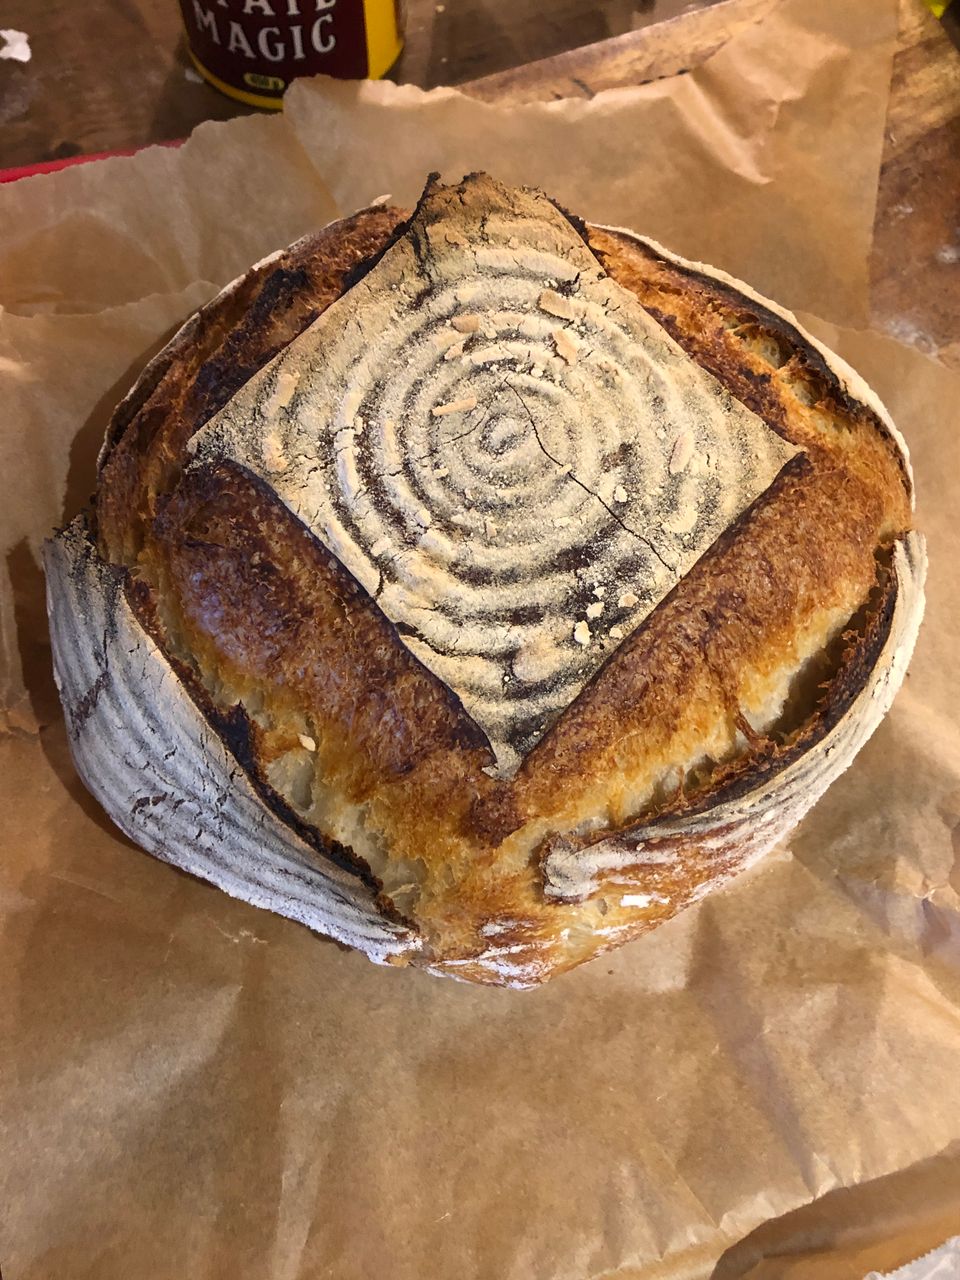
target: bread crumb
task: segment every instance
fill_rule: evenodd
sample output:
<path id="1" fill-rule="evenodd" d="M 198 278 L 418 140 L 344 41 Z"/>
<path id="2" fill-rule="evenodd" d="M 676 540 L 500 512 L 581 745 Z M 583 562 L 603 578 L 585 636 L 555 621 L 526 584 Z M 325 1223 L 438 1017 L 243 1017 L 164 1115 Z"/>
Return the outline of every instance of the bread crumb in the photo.
<path id="1" fill-rule="evenodd" d="M 459 333 L 466 334 L 478 332 L 481 326 L 480 316 L 476 314 L 462 314 L 452 318 L 451 323 L 452 327 Z"/>
<path id="2" fill-rule="evenodd" d="M 590 643 L 591 637 L 591 633 L 586 622 L 581 620 L 576 623 L 573 629 L 573 637 L 576 643 L 585 647 Z"/>
<path id="3" fill-rule="evenodd" d="M 469 396 L 462 399 L 435 406 L 431 410 L 432 415 L 436 417 L 443 416 L 454 413 L 471 411 L 477 407 L 477 396 Z"/>
<path id="4" fill-rule="evenodd" d="M 432 340 L 435 345 L 443 351 L 452 345 L 461 341 L 461 337 L 456 330 L 445 328 L 432 335 Z"/>
<path id="5" fill-rule="evenodd" d="M 632 592 L 625 592 L 618 598 L 618 607 L 628 609 L 635 607 L 639 602 L 638 597 Z"/>
<path id="6" fill-rule="evenodd" d="M 586 615 L 588 619 L 595 619 L 599 617 L 603 611 L 604 605 L 602 601 L 598 601 L 589 605 L 586 610 Z"/>
<path id="7" fill-rule="evenodd" d="M 500 361 L 506 361 L 515 359 L 514 354 L 500 343 L 496 343 L 492 348 L 483 352 L 471 354 L 469 358 L 474 367 L 482 367 Z"/>
<path id="8" fill-rule="evenodd" d="M 677 474 L 685 469 L 693 455 L 694 447 L 694 440 L 691 432 L 682 432 L 675 438 L 668 467 L 670 474 Z"/>
<path id="9" fill-rule="evenodd" d="M 446 361 L 450 361 L 462 357 L 464 354 L 466 339 L 465 337 L 452 344 L 444 353 L 442 358 Z"/>
<path id="10" fill-rule="evenodd" d="M 578 346 L 565 329 L 554 329 L 551 334 L 558 354 L 569 366 L 576 363 L 579 352 Z"/>
<path id="11" fill-rule="evenodd" d="M 449 470 L 444 467 L 439 467 L 434 469 L 433 474 L 435 478 L 441 479 L 447 477 L 449 474 Z"/>
<path id="12" fill-rule="evenodd" d="M 672 518 L 664 522 L 664 526 L 668 531 L 679 535 L 692 531 L 696 524 L 698 512 L 695 506 L 691 505 L 680 509 Z"/>
<path id="13" fill-rule="evenodd" d="M 541 292 L 538 301 L 539 308 L 547 313 L 562 319 L 571 320 L 575 318 L 576 313 L 571 301 L 553 290 L 548 289 Z"/>
<path id="14" fill-rule="evenodd" d="M 282 439 L 276 432 L 270 432 L 264 436 L 263 445 L 263 457 L 265 469 L 271 473 L 279 472 L 285 469 L 287 465 L 287 459 L 283 449 Z"/>
<path id="15" fill-rule="evenodd" d="M 317 748 L 317 743 L 311 736 L 304 734 L 299 734 L 298 736 L 301 746 L 306 750 L 310 752 L 315 752 Z"/>
<path id="16" fill-rule="evenodd" d="M 603 600 L 606 590 L 607 589 L 603 587 L 598 585 L 593 587 L 593 593 L 598 599 Z"/>
<path id="17" fill-rule="evenodd" d="M 416 521 L 424 527 L 429 527 L 432 523 L 432 517 L 429 511 L 426 508 L 422 507 L 418 509 L 415 515 Z"/>
<path id="18" fill-rule="evenodd" d="M 485 519 L 485 530 L 488 537 L 493 538 L 497 536 L 498 528 L 496 524 L 491 519 Z"/>
<path id="19" fill-rule="evenodd" d="M 622 485 L 618 485 L 614 490 L 613 497 L 615 502 L 622 504 L 626 503 L 628 500 L 628 495 L 625 489 Z"/>
<path id="20" fill-rule="evenodd" d="M 555 517 L 552 522 L 555 528 L 565 528 L 569 526 L 571 522 L 571 518 L 566 516 Z"/>
<path id="21" fill-rule="evenodd" d="M 512 658 L 511 670 L 514 677 L 526 683 L 533 683 L 548 677 L 556 661 L 556 650 L 550 640 L 541 634 L 526 641 Z"/>
<path id="22" fill-rule="evenodd" d="M 371 556 L 379 556 L 391 549 L 392 545 L 391 541 L 388 537 L 384 536 L 374 542 L 370 549 Z"/>
<path id="23" fill-rule="evenodd" d="M 273 392 L 267 400 L 264 406 L 264 415 L 269 418 L 274 416 L 282 409 L 288 406 L 294 394 L 300 379 L 300 369 L 282 370 L 278 373 Z"/>
<path id="24" fill-rule="evenodd" d="M 620 640 L 623 636 L 623 629 L 619 626 L 612 626 L 609 632 L 610 637 L 615 640 Z"/>

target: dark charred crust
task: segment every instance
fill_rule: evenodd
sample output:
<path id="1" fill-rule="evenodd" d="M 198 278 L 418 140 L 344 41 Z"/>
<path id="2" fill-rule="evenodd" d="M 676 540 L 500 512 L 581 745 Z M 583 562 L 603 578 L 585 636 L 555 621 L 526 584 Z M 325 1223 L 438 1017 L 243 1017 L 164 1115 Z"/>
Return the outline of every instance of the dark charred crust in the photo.
<path id="1" fill-rule="evenodd" d="M 286 311 L 311 284 L 309 275 L 303 266 L 285 267 L 281 265 L 272 270 L 265 280 L 250 308 L 249 314 L 252 324 L 258 328 L 273 320 L 277 311 Z"/>
<path id="2" fill-rule="evenodd" d="M 397 224 L 385 242 L 373 251 L 350 266 L 345 272 L 342 279 L 342 292 L 345 293 L 370 273 L 390 248 L 403 236 L 416 214 L 398 210 L 402 219 Z"/>
<path id="3" fill-rule="evenodd" d="M 547 198 L 557 211 L 571 226 L 576 233 L 584 242 L 586 246 L 592 250 L 589 235 L 589 225 L 585 220 L 570 211 L 560 203 L 547 195 Z"/>
<path id="4" fill-rule="evenodd" d="M 108 681 L 108 671 L 104 668 L 98 674 L 93 684 L 79 700 L 68 708 L 71 729 L 74 735 L 78 735 L 82 732 L 87 721 L 95 709 L 98 701 Z"/>
<path id="5" fill-rule="evenodd" d="M 189 319 L 183 327 L 176 341 L 168 343 L 160 354 L 146 368 L 132 389 L 115 411 L 106 430 L 102 456 L 98 470 L 102 470 L 113 448 L 134 418 L 138 415 L 171 368 L 178 356 L 180 349 L 197 340 L 203 324 L 203 310 Z"/>

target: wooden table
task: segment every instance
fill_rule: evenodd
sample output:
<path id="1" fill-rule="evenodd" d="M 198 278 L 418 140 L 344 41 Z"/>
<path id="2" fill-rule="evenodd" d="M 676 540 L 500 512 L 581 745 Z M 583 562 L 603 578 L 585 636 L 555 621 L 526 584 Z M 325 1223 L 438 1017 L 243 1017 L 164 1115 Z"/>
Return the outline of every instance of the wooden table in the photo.
<path id="1" fill-rule="evenodd" d="M 425 86 L 454 83 L 475 96 L 516 102 L 595 93 L 604 88 L 636 83 L 696 66 L 744 24 L 758 20 L 777 0 L 704 0 L 692 5 L 679 0 L 492 0 L 408 0 L 407 47 L 392 76 Z M 34 57 L 28 64 L 0 63 L 0 168 L 82 153 L 129 148 L 185 136 L 200 120 L 229 118 L 247 110 L 196 80 L 186 61 L 175 0 L 106 0 L 98 7 L 79 6 L 75 0 L 3 0 L 3 26 L 23 29 L 31 38 Z M 872 265 L 874 321 L 892 333 L 960 368 L 960 55 L 919 0 L 901 0 L 900 39 L 895 61 L 878 202 Z"/>

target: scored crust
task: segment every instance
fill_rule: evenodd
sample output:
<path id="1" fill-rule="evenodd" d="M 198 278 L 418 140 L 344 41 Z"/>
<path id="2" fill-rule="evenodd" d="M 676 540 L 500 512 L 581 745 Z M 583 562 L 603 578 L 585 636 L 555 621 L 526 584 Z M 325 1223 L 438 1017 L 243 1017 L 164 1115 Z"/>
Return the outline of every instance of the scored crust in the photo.
<path id="1" fill-rule="evenodd" d="M 115 416 L 104 451 L 93 533 L 100 559 L 123 577 L 122 605 L 150 639 L 152 655 L 191 697 L 183 716 L 200 714 L 279 822 L 312 832 L 313 857 L 333 860 L 364 887 L 374 915 L 391 923 L 390 946 L 355 940 L 378 959 L 413 960 L 439 972 L 480 981 L 532 985 L 662 921 L 754 857 L 794 823 L 870 732 L 894 693 L 919 617 L 923 551 L 911 529 L 911 491 L 907 461 L 886 421 L 788 317 L 709 269 L 686 264 L 629 232 L 570 223 L 606 280 L 627 291 L 697 366 L 776 434 L 788 450 L 781 471 L 602 662 L 508 774 L 499 771 L 487 737 L 452 689 L 420 660 L 379 604 L 262 476 L 225 454 L 194 457 L 199 430 L 235 401 L 240 388 L 279 353 L 301 356 L 295 340 L 401 244 L 410 227 L 404 211 L 383 206 L 336 223 L 259 266 L 191 319 L 146 373 Z M 430 188 L 417 214 L 423 226 L 445 192 L 521 204 L 525 197 L 476 176 L 453 189 Z M 62 614 L 55 649 L 79 643 Z M 350 929 L 307 919 L 324 930 L 351 941 Z M 73 687 L 65 658 L 57 659 L 61 684 Z M 51 581 L 70 572 L 50 562 Z M 161 836 L 147 846 L 167 857 Z"/>

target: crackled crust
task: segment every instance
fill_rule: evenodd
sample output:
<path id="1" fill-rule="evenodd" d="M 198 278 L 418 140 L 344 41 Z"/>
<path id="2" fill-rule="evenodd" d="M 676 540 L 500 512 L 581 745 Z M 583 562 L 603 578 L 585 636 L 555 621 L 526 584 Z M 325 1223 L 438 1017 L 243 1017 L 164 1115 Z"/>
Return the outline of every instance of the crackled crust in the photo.
<path id="1" fill-rule="evenodd" d="M 688 355 L 792 448 L 780 473 L 596 669 L 586 685 L 509 774 L 497 774 L 488 741 L 455 694 L 420 659 L 351 573 L 251 469 L 221 455 L 192 462 L 189 441 L 247 381 L 376 264 L 405 232 L 404 212 L 382 207 L 353 216 L 261 264 L 185 326 L 121 406 L 105 447 L 96 512 L 97 551 L 127 582 L 124 600 L 277 822 L 315 831 L 311 859 L 336 858 L 366 885 L 373 918 L 395 921 L 409 941 L 377 955 L 478 981 L 531 985 L 663 921 L 771 845 L 848 762 L 895 693 L 922 609 L 923 545 L 911 534 L 909 467 L 889 423 L 842 365 L 795 327 L 790 318 L 720 273 L 680 261 L 631 233 L 573 224 L 609 278 L 631 293 Z M 797 689 L 823 651 L 823 691 Z M 61 620 L 55 648 L 82 643 Z"/>

